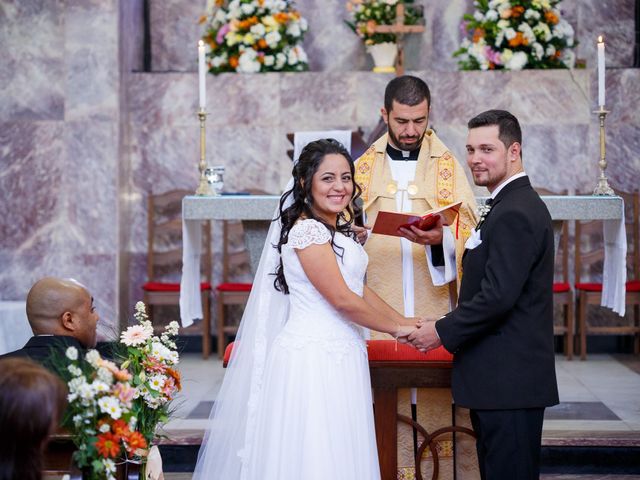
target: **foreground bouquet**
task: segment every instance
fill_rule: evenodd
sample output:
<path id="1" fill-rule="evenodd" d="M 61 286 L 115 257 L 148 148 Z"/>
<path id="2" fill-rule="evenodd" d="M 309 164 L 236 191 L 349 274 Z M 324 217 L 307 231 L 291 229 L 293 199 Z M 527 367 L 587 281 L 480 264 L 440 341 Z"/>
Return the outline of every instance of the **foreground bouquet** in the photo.
<path id="1" fill-rule="evenodd" d="M 475 11 L 473 15 L 465 14 L 461 28 L 468 37 L 463 39 L 460 49 L 453 54 L 460 58 L 459 65 L 462 70 L 479 70 L 500 69 L 515 70 L 539 68 L 573 68 L 575 61 L 575 56 L 572 50 L 575 46 L 574 31 L 571 25 L 561 18 L 561 13 L 558 7 L 560 0 L 474 0 Z"/>
<path id="2" fill-rule="evenodd" d="M 307 22 L 293 6 L 293 0 L 209 0 L 206 14 L 201 19 L 201 23 L 206 23 L 206 32 L 202 39 L 209 48 L 208 57 L 211 72 L 215 74 L 225 72 L 253 73 L 275 71 L 308 71 L 307 55 L 301 46 L 304 34 L 308 28 Z"/>
<path id="3" fill-rule="evenodd" d="M 179 360 L 174 339 L 178 332 L 178 324 L 174 320 L 170 323 L 160 337 L 154 336 L 153 327 L 147 316 L 144 302 L 137 302 L 134 316 L 139 324 L 131 326 L 121 334 L 121 342 L 126 348 L 126 359 L 122 366 L 130 371 L 132 375 L 131 382 L 135 388 L 135 393 L 132 403 L 131 411 L 137 419 L 137 429 L 148 443 L 152 442 L 157 426 L 168 421 L 170 410 L 170 402 L 181 388 L 179 372 L 175 368 Z"/>
<path id="4" fill-rule="evenodd" d="M 142 455 L 148 444 L 142 434 L 136 430 L 137 419 L 133 412 L 133 400 L 137 393 L 131 382 L 132 376 L 127 370 L 118 368 L 113 362 L 103 359 L 96 350 L 89 350 L 83 359 L 75 347 L 69 347 L 66 352 L 67 362 L 63 368 L 58 368 L 59 373 L 67 382 L 69 391 L 65 425 L 72 434 L 77 450 L 74 454 L 74 460 L 77 466 L 82 468 L 91 480 L 115 479 L 116 464 Z"/>
<path id="5" fill-rule="evenodd" d="M 397 39 L 395 34 L 389 33 L 376 33 L 374 30 L 377 25 L 390 25 L 396 23 L 396 8 L 399 3 L 405 4 L 405 25 L 417 25 L 422 21 L 423 17 L 422 9 L 414 7 L 413 0 L 349 0 L 346 5 L 347 10 L 351 13 L 351 20 L 344 22 L 364 41 L 365 45 L 371 45 L 389 42 L 396 43 Z"/>

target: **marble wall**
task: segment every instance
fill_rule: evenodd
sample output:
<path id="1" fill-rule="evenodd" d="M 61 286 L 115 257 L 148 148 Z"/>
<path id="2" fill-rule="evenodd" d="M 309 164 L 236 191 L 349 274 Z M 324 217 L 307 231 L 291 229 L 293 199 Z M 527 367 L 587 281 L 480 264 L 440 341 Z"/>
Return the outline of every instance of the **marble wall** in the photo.
<path id="1" fill-rule="evenodd" d="M 93 294 L 103 322 L 99 332 L 105 336 L 117 322 L 118 285 L 117 280 L 118 237 L 117 214 L 119 135 L 118 2 L 114 0 L 14 0 L 0 4 L 0 41 L 3 59 L 0 69 L 0 199 L 4 213 L 0 222 L 0 300 L 23 300 L 33 282 L 44 275 L 71 276 L 84 283 Z"/>
<path id="2" fill-rule="evenodd" d="M 633 63 L 634 27 L 634 12 L 635 0 L 563 0 L 560 6 L 564 17 L 575 27 L 578 43 L 576 51 L 577 57 L 586 61 L 587 65 L 595 67 L 596 37 L 603 33 L 607 40 L 607 66 L 612 67 L 630 67 Z M 370 69 L 372 65 L 361 42 L 343 22 L 349 17 L 345 7 L 346 0 L 296 0 L 296 4 L 302 15 L 309 20 L 309 30 L 305 38 L 304 45 L 309 55 L 311 71 L 335 71 L 346 72 Z M 153 72 L 196 71 L 196 40 L 204 31 L 197 21 L 205 9 L 206 1 L 166 0 L 150 0 L 151 29 L 150 36 Z M 426 21 L 426 32 L 422 35 L 409 35 L 406 41 L 406 65 L 409 70 L 457 71 L 457 61 L 450 55 L 458 48 L 461 37 L 459 26 L 463 14 L 473 11 L 472 0 L 415 0 L 415 4 L 423 4 Z"/>
<path id="3" fill-rule="evenodd" d="M 74 276 L 85 283 L 94 294 L 103 321 L 102 336 L 129 319 L 132 306 L 143 295 L 140 286 L 145 278 L 146 228 L 146 199 L 149 193 L 178 187 L 196 189 L 198 156 L 197 79 L 187 54 L 198 36 L 198 2 L 151 0 L 153 72 L 140 73 L 142 0 L 123 2 L 116 0 L 7 0 L 0 4 L 0 42 L 3 46 L 0 81 L 0 198 L 5 212 L 0 221 L 0 300 L 24 299 L 29 286 L 42 275 Z M 256 188 L 277 193 L 289 176 L 287 131 L 361 127 L 367 135 L 377 124 L 384 87 L 393 76 L 372 73 L 360 45 L 341 23 L 342 2 L 328 0 L 321 12 L 317 2 L 306 0 L 298 4 L 324 26 L 312 26 L 307 45 L 315 71 L 298 74 L 231 75 L 208 76 L 207 162 L 227 166 L 226 185 L 229 190 Z M 459 158 L 463 159 L 467 119 L 486 108 L 507 108 L 517 115 L 523 124 L 525 165 L 535 184 L 556 190 L 591 191 L 597 178 L 598 130 L 594 101 L 596 88 L 594 71 L 456 72 L 448 53 L 457 41 L 457 23 L 467 4 L 459 0 L 425 2 L 429 28 L 422 44 L 408 45 L 419 53 L 407 65 L 430 84 L 433 95 L 431 124 Z M 609 176 L 613 186 L 628 190 L 637 187 L 640 170 L 640 69 L 612 68 L 607 74 Z M 609 65 L 630 65 L 633 1 L 606 2 L 565 0 L 567 14 L 587 30 L 595 28 L 594 16 L 609 25 Z M 591 42 L 583 41 L 579 56 L 592 58 Z M 219 253 L 219 234 L 216 230 L 214 245 Z"/>

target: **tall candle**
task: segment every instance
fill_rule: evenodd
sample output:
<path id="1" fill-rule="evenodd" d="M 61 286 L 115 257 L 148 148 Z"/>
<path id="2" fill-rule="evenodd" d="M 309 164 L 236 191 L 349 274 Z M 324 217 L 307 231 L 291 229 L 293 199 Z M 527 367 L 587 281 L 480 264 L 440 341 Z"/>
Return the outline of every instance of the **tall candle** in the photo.
<path id="1" fill-rule="evenodd" d="M 199 75 L 199 105 L 200 109 L 205 109 L 206 103 L 206 86 L 205 81 L 206 77 L 205 58 L 205 48 L 204 44 L 201 39 L 198 43 L 198 59 L 199 63 L 198 67 Z"/>
<path id="2" fill-rule="evenodd" d="M 599 106 L 604 107 L 605 103 L 605 46 L 604 41 L 602 36 L 599 36 L 597 45 L 598 63 L 598 102 Z"/>

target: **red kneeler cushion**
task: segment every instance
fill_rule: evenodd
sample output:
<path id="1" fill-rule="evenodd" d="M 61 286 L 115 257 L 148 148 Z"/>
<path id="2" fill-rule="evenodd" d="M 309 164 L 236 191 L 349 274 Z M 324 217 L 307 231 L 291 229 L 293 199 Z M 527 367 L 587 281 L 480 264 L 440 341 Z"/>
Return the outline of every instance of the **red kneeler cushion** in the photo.
<path id="1" fill-rule="evenodd" d="M 143 290 L 148 291 L 161 291 L 180 292 L 180 284 L 178 283 L 147 282 L 142 286 Z M 201 291 L 207 290 L 211 290 L 211 284 L 207 282 L 201 282 L 200 287 Z"/>
<path id="2" fill-rule="evenodd" d="M 421 352 L 408 345 L 398 343 L 394 340 L 367 340 L 368 352 L 369 361 L 423 361 L 427 362 L 432 361 L 440 361 L 451 362 L 454 357 L 442 346 L 425 353 Z M 234 342 L 230 342 L 226 347 L 223 358 L 223 365 L 226 366 L 230 359 L 234 344 Z"/>
<path id="3" fill-rule="evenodd" d="M 553 293 L 562 293 L 570 291 L 570 284 L 568 283 L 554 283 L 553 286 Z"/>
<path id="4" fill-rule="evenodd" d="M 409 345 L 398 343 L 394 340 L 367 340 L 368 350 L 368 356 L 370 361 L 440 361 L 451 362 L 454 356 L 442 346 L 430 351 L 423 353 Z"/>
<path id="5" fill-rule="evenodd" d="M 603 287 L 601 283 L 576 283 L 576 289 L 586 291 L 601 292 Z M 640 291 L 640 281 L 635 280 L 626 282 L 626 292 L 636 292 Z"/>
<path id="6" fill-rule="evenodd" d="M 242 292 L 247 292 L 251 291 L 252 285 L 251 283 L 223 283 L 216 286 L 216 290 L 223 292 L 225 291 Z"/>

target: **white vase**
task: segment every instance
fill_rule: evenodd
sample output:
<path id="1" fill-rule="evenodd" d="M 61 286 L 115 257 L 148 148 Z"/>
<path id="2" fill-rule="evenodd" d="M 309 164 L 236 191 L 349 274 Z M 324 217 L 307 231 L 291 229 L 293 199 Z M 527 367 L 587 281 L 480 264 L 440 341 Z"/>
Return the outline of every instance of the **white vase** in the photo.
<path id="1" fill-rule="evenodd" d="M 397 54 L 397 47 L 395 43 L 389 42 L 375 44 L 367 46 L 367 51 L 373 56 L 374 65 L 373 72 L 384 72 L 386 73 L 395 71 L 395 62 Z"/>

